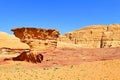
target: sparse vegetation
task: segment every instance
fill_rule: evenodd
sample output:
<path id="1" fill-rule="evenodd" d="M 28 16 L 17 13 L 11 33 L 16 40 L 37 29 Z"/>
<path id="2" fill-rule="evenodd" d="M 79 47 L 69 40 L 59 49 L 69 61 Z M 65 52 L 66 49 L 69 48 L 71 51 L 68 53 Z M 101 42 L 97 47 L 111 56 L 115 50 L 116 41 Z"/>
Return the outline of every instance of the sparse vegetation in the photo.
<path id="1" fill-rule="evenodd" d="M 79 65 L 73 65 L 67 66 L 61 67 L 63 66 L 58 66 L 43 68 L 35 68 L 35 65 L 34 64 L 27 63 L 27 64 L 24 62 L 20 63 L 22 62 L 16 62 L 9 64 L 4 65 L 0 65 L 0 80 L 119 80 L 120 78 L 120 67 L 119 69 L 120 65 L 120 60 L 110 60 L 106 61 L 102 61 L 90 62 L 86 62 Z M 29 64 L 29 66 L 27 65 Z M 107 65 L 104 65 L 105 64 Z"/>

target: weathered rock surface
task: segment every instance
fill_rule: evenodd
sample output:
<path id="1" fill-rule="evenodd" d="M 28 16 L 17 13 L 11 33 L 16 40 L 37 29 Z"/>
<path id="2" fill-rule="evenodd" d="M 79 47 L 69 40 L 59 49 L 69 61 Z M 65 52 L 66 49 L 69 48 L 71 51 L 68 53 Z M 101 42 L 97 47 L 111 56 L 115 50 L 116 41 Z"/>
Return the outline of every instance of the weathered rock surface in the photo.
<path id="1" fill-rule="evenodd" d="M 59 35 L 59 32 L 57 30 L 51 29 L 46 30 L 48 29 L 31 28 L 26 28 L 22 27 L 24 28 L 16 28 L 11 30 L 13 31 L 15 36 L 19 38 L 20 38 L 21 41 L 29 45 L 31 50 L 34 50 L 36 51 L 39 50 L 37 51 L 42 50 L 52 49 L 57 47 L 57 39 Z"/>
<path id="2" fill-rule="evenodd" d="M 37 62 L 41 63 L 42 60 L 43 62 L 43 55 L 41 54 L 36 53 L 38 54 L 36 54 L 32 52 L 28 53 L 30 52 L 22 52 L 19 56 L 12 58 L 14 61 L 25 61 L 34 63 L 38 63 Z"/>
<path id="3" fill-rule="evenodd" d="M 59 36 L 59 32 L 56 30 L 52 29 L 48 29 L 32 28 L 26 28 L 22 27 L 24 28 L 16 28 L 11 30 L 13 31 L 15 36 L 19 38 L 20 38 L 21 42 L 23 42 L 29 45 L 30 47 L 30 52 L 24 52 L 19 55 L 19 56 L 12 58 L 12 59 L 16 61 L 17 60 L 22 61 L 26 61 L 35 63 L 40 62 L 44 59 L 43 58 L 42 52 L 39 51 L 55 49 L 57 46 L 57 39 Z"/>
<path id="4" fill-rule="evenodd" d="M 120 24 L 112 24 L 110 25 L 100 25 L 88 26 L 79 30 L 76 30 L 72 32 L 67 33 L 61 36 L 60 35 L 59 41 L 64 42 L 71 43 L 79 45 L 79 47 L 84 48 L 99 48 L 114 47 L 120 47 Z"/>

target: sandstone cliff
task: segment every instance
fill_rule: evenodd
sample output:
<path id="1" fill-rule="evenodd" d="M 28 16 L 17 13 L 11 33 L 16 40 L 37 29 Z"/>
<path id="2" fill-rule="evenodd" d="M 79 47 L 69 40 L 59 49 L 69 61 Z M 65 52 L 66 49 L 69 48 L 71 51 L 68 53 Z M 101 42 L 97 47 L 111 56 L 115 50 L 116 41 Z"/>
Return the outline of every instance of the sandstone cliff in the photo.
<path id="1" fill-rule="evenodd" d="M 59 41 L 64 42 L 71 43 L 79 45 L 79 47 L 84 48 L 99 48 L 114 47 L 120 47 L 120 24 L 112 24 L 110 25 L 98 25 L 88 26 L 79 30 L 76 30 L 72 32 L 67 33 L 61 36 L 60 35 Z"/>

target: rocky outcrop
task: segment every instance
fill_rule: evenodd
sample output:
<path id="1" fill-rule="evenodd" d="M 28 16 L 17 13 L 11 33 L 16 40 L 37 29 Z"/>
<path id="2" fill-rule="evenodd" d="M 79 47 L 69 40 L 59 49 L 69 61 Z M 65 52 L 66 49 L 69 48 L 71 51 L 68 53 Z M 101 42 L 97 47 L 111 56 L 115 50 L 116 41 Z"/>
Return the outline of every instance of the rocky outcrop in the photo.
<path id="1" fill-rule="evenodd" d="M 102 45 L 103 49 L 105 47 L 120 47 L 120 25 L 118 24 L 112 24 L 114 25 L 110 25 L 106 28 L 108 28 L 106 32 L 103 33 L 102 40 Z"/>
<path id="2" fill-rule="evenodd" d="M 25 61 L 35 63 L 39 62 L 40 64 L 42 60 L 43 62 L 43 55 L 41 53 L 37 54 L 39 53 L 35 54 L 34 52 L 22 52 L 19 56 L 12 58 L 14 61 Z"/>
<path id="3" fill-rule="evenodd" d="M 19 54 L 25 51 L 30 51 L 30 49 L 14 49 L 8 48 L 2 47 L 4 48 L 0 48 L 0 54 L 14 54 L 18 53 Z"/>
<path id="4" fill-rule="evenodd" d="M 98 25 L 88 26 L 79 30 L 76 30 L 72 32 L 67 33 L 61 36 L 60 35 L 59 41 L 64 42 L 71 43 L 79 45 L 79 47 L 84 48 L 99 48 L 114 47 L 120 47 L 120 24 L 112 24 L 110 25 Z"/>
<path id="5" fill-rule="evenodd" d="M 22 27 L 24 28 L 16 28 L 11 30 L 13 31 L 15 36 L 19 38 L 20 38 L 21 42 L 23 42 L 29 45 L 31 50 L 34 50 L 36 51 L 39 50 L 37 51 L 42 50 L 53 49 L 57 47 L 57 39 L 59 35 L 59 32 L 57 30 L 51 29 L 46 29 L 32 28 L 26 28 Z"/>
<path id="6" fill-rule="evenodd" d="M 40 62 L 43 60 L 43 56 L 41 52 L 39 51 L 55 49 L 57 46 L 57 39 L 59 36 L 59 32 L 57 30 L 53 29 L 48 29 L 32 28 L 26 28 L 22 27 L 24 28 L 16 28 L 11 30 L 13 31 L 15 36 L 19 38 L 20 38 L 21 42 L 28 44 L 30 47 L 30 51 L 28 52 L 24 52 L 19 55 L 19 56 L 12 58 L 12 59 L 16 61 L 17 60 L 22 61 L 26 61 L 35 63 Z"/>

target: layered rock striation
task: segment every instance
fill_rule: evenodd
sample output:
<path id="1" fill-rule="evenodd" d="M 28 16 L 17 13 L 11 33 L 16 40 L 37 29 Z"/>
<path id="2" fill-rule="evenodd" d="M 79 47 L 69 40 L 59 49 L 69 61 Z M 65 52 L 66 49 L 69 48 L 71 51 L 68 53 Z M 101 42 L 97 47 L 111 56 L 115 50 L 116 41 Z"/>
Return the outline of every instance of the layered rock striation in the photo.
<path id="1" fill-rule="evenodd" d="M 0 32 L 0 54 L 10 54 L 19 53 L 25 50 L 29 50 L 30 47 L 26 44 L 21 42 L 19 38 L 15 37 L 14 35 L 10 35 L 10 34 L 4 32 Z"/>
<path id="2" fill-rule="evenodd" d="M 23 42 L 29 45 L 31 50 L 34 50 L 36 51 L 39 50 L 37 51 L 42 50 L 53 49 L 57 47 L 57 39 L 59 35 L 59 32 L 57 30 L 53 29 L 47 29 L 33 28 L 26 28 L 22 27 L 24 28 L 16 28 L 11 30 L 13 31 L 15 36 L 19 38 L 20 38 L 21 42 Z"/>
<path id="3" fill-rule="evenodd" d="M 71 43 L 79 45 L 79 47 L 84 48 L 103 48 L 116 47 L 120 47 L 120 24 L 113 24 L 109 25 L 98 25 L 88 26 L 79 30 L 76 30 L 72 32 L 67 33 L 59 37 L 59 41 L 64 42 Z"/>
<path id="4" fill-rule="evenodd" d="M 30 47 L 30 51 L 26 52 L 26 51 L 21 53 L 19 56 L 12 58 L 14 61 L 19 61 L 17 60 L 22 61 L 26 61 L 35 63 L 40 62 L 43 60 L 43 54 L 42 54 L 43 52 L 41 51 L 55 49 L 57 46 L 57 39 L 59 36 L 59 32 L 57 30 L 53 29 L 49 29 L 33 28 L 27 28 L 21 27 L 23 28 L 15 28 L 11 30 L 13 31 L 15 36 L 19 38 L 21 41 L 22 42 L 28 44 Z"/>

